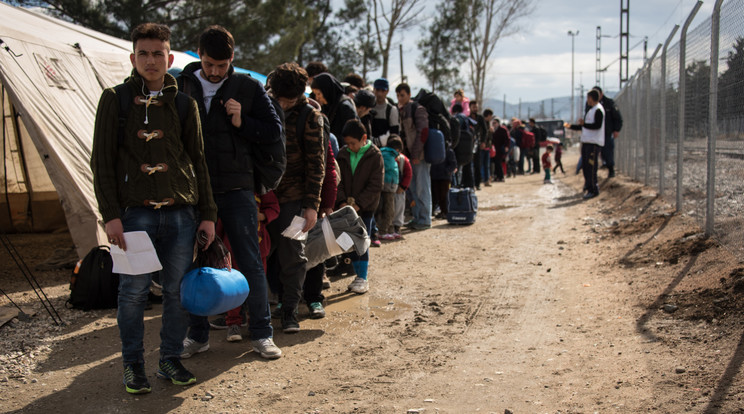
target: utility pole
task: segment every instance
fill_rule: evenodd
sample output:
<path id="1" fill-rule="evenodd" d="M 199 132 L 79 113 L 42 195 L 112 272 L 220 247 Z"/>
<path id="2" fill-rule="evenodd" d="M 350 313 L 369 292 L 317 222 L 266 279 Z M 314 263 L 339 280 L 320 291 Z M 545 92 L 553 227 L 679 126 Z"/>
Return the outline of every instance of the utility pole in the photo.
<path id="1" fill-rule="evenodd" d="M 571 122 L 575 122 L 574 112 L 574 108 L 573 104 L 574 100 L 574 71 L 575 67 L 574 63 L 575 41 L 575 37 L 579 35 L 579 30 L 576 30 L 576 32 L 569 30 L 568 34 L 572 39 L 572 57 L 571 61 L 572 65 L 571 74 Z"/>
<path id="2" fill-rule="evenodd" d="M 406 78 L 404 74 L 404 66 L 403 55 L 403 51 L 402 42 L 399 46 L 400 64 L 401 82 L 406 82 Z"/>
<path id="3" fill-rule="evenodd" d="M 622 89 L 623 83 L 628 81 L 629 65 L 629 0 L 620 0 L 620 44 L 619 75 L 619 89 Z"/>
<path id="4" fill-rule="evenodd" d="M 518 117 L 521 121 L 522 117 L 522 99 L 520 96 L 519 100 L 518 111 Z"/>
<path id="5" fill-rule="evenodd" d="M 502 119 L 505 123 L 506 121 L 506 94 L 504 94 L 503 99 L 503 103 L 502 101 L 503 107 L 502 113 L 503 115 Z"/>
<path id="6" fill-rule="evenodd" d="M 554 105 L 554 98 L 551 98 L 551 119 L 553 119 L 555 118 Z"/>
<path id="7" fill-rule="evenodd" d="M 648 41 L 648 37 L 646 36 L 644 37 L 643 46 L 643 64 L 645 65 L 647 61 L 647 55 Z"/>
<path id="8" fill-rule="evenodd" d="M 596 52 L 595 75 L 595 85 L 600 85 L 601 61 L 601 26 L 596 26 Z"/>

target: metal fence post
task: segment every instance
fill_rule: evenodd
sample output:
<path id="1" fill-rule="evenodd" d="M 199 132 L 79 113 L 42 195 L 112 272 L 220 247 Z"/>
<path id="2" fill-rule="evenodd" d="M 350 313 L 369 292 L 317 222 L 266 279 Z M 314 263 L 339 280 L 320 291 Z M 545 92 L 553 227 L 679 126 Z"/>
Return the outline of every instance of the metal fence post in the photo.
<path id="1" fill-rule="evenodd" d="M 665 42 L 662 50 L 661 63 L 661 107 L 660 111 L 661 113 L 660 128 L 661 132 L 660 141 L 659 170 L 659 195 L 664 196 L 665 177 L 666 145 L 666 135 L 667 131 L 666 118 L 666 105 L 667 87 L 666 82 L 667 60 L 667 50 L 669 45 L 680 27 L 679 25 L 675 25 Z"/>
<path id="2" fill-rule="evenodd" d="M 718 132 L 717 117 L 718 83 L 719 38 L 720 32 L 720 11 L 723 0 L 717 0 L 714 7 L 711 19 L 710 87 L 709 106 L 709 124 L 707 166 L 707 197 L 705 234 L 710 237 L 714 232 L 715 203 L 715 191 L 716 141 Z"/>
<path id="3" fill-rule="evenodd" d="M 646 104 L 645 117 L 646 121 L 645 126 L 646 143 L 644 152 L 645 166 L 644 185 L 648 186 L 649 182 L 651 159 L 651 125 L 652 109 L 651 105 L 652 79 L 652 71 L 653 63 L 662 45 L 658 44 L 654 52 L 651 57 L 647 62 L 646 75 Z"/>
<path id="4" fill-rule="evenodd" d="M 692 11 L 683 25 L 679 43 L 680 47 L 679 58 L 679 86 L 678 90 L 679 96 L 679 115 L 678 120 L 679 126 L 679 130 L 677 146 L 677 181 L 676 210 L 681 212 L 683 205 L 683 157 L 685 132 L 685 106 L 686 84 L 686 45 L 687 31 L 692 21 L 702 5 L 703 1 L 698 1 Z"/>
<path id="5" fill-rule="evenodd" d="M 641 109 L 642 99 L 642 76 L 640 68 L 636 73 L 634 77 L 635 100 L 634 105 L 636 110 L 635 125 L 635 136 L 633 164 L 633 179 L 637 181 L 639 180 L 639 168 L 640 170 L 639 156 L 641 141 L 641 125 L 642 113 Z"/>

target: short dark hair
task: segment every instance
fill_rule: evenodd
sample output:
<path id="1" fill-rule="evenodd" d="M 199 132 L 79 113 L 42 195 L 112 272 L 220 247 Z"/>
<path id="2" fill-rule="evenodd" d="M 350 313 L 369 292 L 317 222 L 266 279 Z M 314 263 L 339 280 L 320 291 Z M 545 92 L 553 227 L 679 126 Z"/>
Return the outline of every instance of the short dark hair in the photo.
<path id="1" fill-rule="evenodd" d="M 136 45 L 137 41 L 141 39 L 153 39 L 162 41 L 168 43 L 168 49 L 170 49 L 170 39 L 171 31 L 169 27 L 163 24 L 155 23 L 142 23 L 135 27 L 131 34 L 131 39 L 133 43 L 133 50 Z"/>
<path id="2" fill-rule="evenodd" d="M 483 116 L 486 117 L 494 115 L 493 111 L 490 109 L 485 109 L 483 112 Z"/>
<path id="3" fill-rule="evenodd" d="M 455 103 L 452 107 L 452 112 L 455 113 L 462 113 L 463 111 L 463 106 L 459 103 Z"/>
<path id="4" fill-rule="evenodd" d="M 603 92 L 602 88 L 598 86 L 595 86 L 591 89 L 598 91 L 599 93 L 603 93 Z"/>
<path id="5" fill-rule="evenodd" d="M 470 100 L 468 104 L 469 106 L 476 105 L 478 104 L 477 100 Z"/>
<path id="6" fill-rule="evenodd" d="M 321 73 L 327 72 L 328 70 L 327 66 L 323 63 L 318 61 L 312 61 L 306 65 L 305 69 L 309 77 L 314 77 Z"/>
<path id="7" fill-rule="evenodd" d="M 199 49 L 200 53 L 205 54 L 213 59 L 220 60 L 232 59 L 235 46 L 235 42 L 232 34 L 223 27 L 219 25 L 211 25 L 204 30 L 200 36 L 199 41 Z"/>
<path id="8" fill-rule="evenodd" d="M 547 145 L 546 150 L 550 151 L 554 151 L 552 150 L 554 149 L 552 145 Z"/>
<path id="9" fill-rule="evenodd" d="M 354 85 L 352 84 L 350 84 L 344 88 L 344 93 L 347 95 L 352 95 L 357 93 L 360 89 Z"/>
<path id="10" fill-rule="evenodd" d="M 593 98 L 593 100 L 597 101 L 598 102 L 600 98 L 599 96 L 599 92 L 598 91 L 593 89 L 594 90 L 590 90 L 587 94 L 587 96 Z"/>
<path id="11" fill-rule="evenodd" d="M 363 137 L 366 133 L 366 129 L 360 120 L 356 119 L 349 119 L 344 126 L 342 132 L 342 138 L 351 137 L 357 140 L 361 141 Z"/>
<path id="12" fill-rule="evenodd" d="M 410 86 L 406 83 L 401 83 L 395 88 L 396 93 L 398 93 L 403 90 L 407 92 L 408 95 L 411 95 L 411 91 Z"/>
<path id="13" fill-rule="evenodd" d="M 534 118 L 529 118 L 529 119 L 528 121 L 536 124 L 536 122 Z"/>
<path id="14" fill-rule="evenodd" d="M 387 142 L 387 146 L 399 152 L 403 152 L 404 146 L 403 142 L 400 136 L 396 134 L 391 134 L 388 139 Z"/>
<path id="15" fill-rule="evenodd" d="M 274 96 L 291 99 L 301 96 L 305 91 L 308 78 L 307 72 L 295 62 L 280 64 L 269 76 L 269 85 Z"/>
<path id="16" fill-rule="evenodd" d="M 360 89 L 364 88 L 365 84 L 364 79 L 358 74 L 352 72 L 352 73 L 347 74 L 343 81 L 348 83 Z"/>

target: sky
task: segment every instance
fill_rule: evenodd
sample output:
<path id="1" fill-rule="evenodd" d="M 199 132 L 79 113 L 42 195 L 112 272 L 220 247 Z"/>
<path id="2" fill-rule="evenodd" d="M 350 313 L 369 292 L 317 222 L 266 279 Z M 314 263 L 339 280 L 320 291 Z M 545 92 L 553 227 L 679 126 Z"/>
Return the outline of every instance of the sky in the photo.
<path id="1" fill-rule="evenodd" d="M 619 82 L 619 62 L 620 0 L 534 0 L 536 8 L 532 15 L 521 21 L 522 28 L 518 34 L 500 40 L 495 49 L 485 94 L 490 98 L 501 100 L 505 96 L 508 103 L 536 101 L 554 97 L 571 96 L 571 39 L 568 30 L 580 32 L 575 38 L 575 88 L 582 84 L 588 89 L 595 85 L 596 49 L 596 27 L 601 25 L 601 66 L 610 66 L 601 78 L 601 86 L 608 91 L 617 91 Z M 630 78 L 643 63 L 643 37 L 648 36 L 648 57 L 652 55 L 657 45 L 665 41 L 675 24 L 682 26 L 696 4 L 697 0 L 632 0 L 629 4 L 630 47 L 629 72 Z M 400 80 L 400 63 L 397 45 L 402 42 L 404 51 L 404 70 L 414 91 L 427 86 L 427 82 L 414 66 L 419 54 L 416 42 L 422 35 L 422 29 L 416 28 L 398 36 L 389 68 L 389 77 L 393 85 Z M 706 0 L 690 27 L 690 31 L 712 14 L 714 0 Z M 463 85 L 467 95 L 473 96 L 472 88 Z M 382 72 L 378 70 L 369 76 L 373 79 Z M 672 42 L 672 45 L 679 39 L 679 31 Z M 468 68 L 463 66 L 463 72 L 467 74 Z"/>

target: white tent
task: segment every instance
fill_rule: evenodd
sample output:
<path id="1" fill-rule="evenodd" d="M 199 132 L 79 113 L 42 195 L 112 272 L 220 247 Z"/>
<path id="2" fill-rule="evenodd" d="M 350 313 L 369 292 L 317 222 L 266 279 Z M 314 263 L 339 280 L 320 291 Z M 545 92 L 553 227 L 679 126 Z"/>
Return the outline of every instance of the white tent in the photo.
<path id="1" fill-rule="evenodd" d="M 113 37 L 35 12 L 0 3 L 0 87 L 2 91 L 2 133 L 3 153 L 0 159 L 0 226 L 3 231 L 48 231 L 68 227 L 80 257 L 97 245 L 106 244 L 92 184 L 92 173 L 89 166 L 96 108 L 103 88 L 121 83 L 131 72 L 131 42 Z M 197 59 L 179 52 L 176 60 L 180 66 Z"/>

